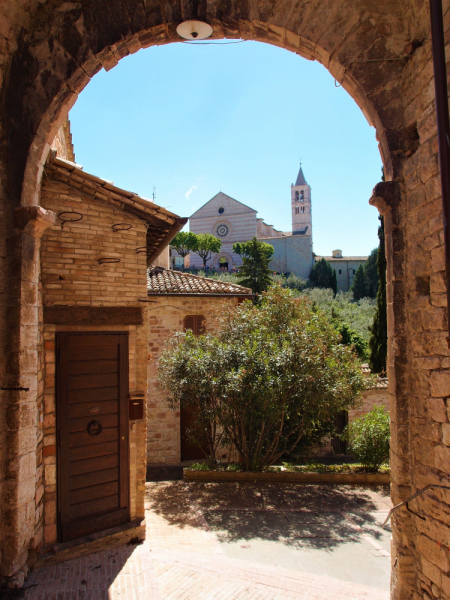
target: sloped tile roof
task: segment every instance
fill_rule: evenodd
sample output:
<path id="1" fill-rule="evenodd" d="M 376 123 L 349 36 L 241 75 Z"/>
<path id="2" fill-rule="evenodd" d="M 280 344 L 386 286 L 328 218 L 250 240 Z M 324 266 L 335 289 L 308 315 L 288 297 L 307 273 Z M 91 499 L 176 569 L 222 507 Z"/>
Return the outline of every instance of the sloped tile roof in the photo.
<path id="1" fill-rule="evenodd" d="M 376 388 L 379 389 L 388 389 L 388 378 L 377 375 L 376 379 L 373 382 L 373 384 L 370 389 Z M 368 376 L 371 374 L 371 370 L 368 363 L 365 363 L 361 365 L 361 369 L 364 376 Z"/>
<path id="2" fill-rule="evenodd" d="M 228 282 L 220 281 L 187 273 L 166 269 L 160 267 L 156 267 L 148 271 L 147 278 L 147 287 L 149 295 L 162 294 L 160 295 L 177 294 L 216 295 L 243 296 L 252 296 L 251 289 L 235 284 Z"/>
<path id="3" fill-rule="evenodd" d="M 327 256 L 323 256 L 315 255 L 315 261 L 317 262 L 321 260 L 323 258 L 328 262 L 341 262 L 362 261 L 366 261 L 368 260 L 368 256 L 347 256 L 339 257 Z"/>

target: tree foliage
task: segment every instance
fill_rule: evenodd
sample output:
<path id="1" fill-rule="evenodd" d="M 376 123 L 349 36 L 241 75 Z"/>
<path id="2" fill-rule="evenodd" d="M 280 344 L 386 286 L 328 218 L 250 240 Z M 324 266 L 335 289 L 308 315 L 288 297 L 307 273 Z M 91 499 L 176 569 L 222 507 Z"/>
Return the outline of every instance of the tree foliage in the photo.
<path id="1" fill-rule="evenodd" d="M 368 289 L 369 285 L 367 279 L 363 266 L 359 264 L 359 266 L 354 277 L 353 284 L 351 290 L 353 293 L 355 301 L 369 296 Z"/>
<path id="2" fill-rule="evenodd" d="M 194 251 L 202 258 L 203 262 L 203 268 L 206 268 L 207 261 L 211 258 L 212 254 L 220 252 L 221 247 L 222 243 L 220 239 L 217 238 L 211 234 L 196 234 L 197 241 L 197 245 Z"/>
<path id="3" fill-rule="evenodd" d="M 387 349 L 387 311 L 386 288 L 386 266 L 385 247 L 384 220 L 383 216 L 379 216 L 380 224 L 378 231 L 379 241 L 379 247 L 377 257 L 377 261 L 379 284 L 377 295 L 377 306 L 372 325 L 370 329 L 371 335 L 369 343 L 370 353 L 370 357 L 369 362 L 372 372 L 379 373 L 386 371 Z"/>
<path id="4" fill-rule="evenodd" d="M 159 377 L 162 385 L 168 389 L 172 408 L 187 404 L 200 409 L 196 412 L 209 422 L 212 449 L 213 426 L 220 425 L 220 443 L 232 443 L 241 456 L 245 470 L 262 471 L 279 459 L 284 454 L 291 451 L 322 422 L 328 422 L 335 414 L 353 407 L 367 383 L 362 375 L 360 363 L 350 348 L 339 343 L 339 335 L 323 315 L 314 311 L 310 303 L 304 296 L 294 297 L 290 291 L 274 286 L 265 294 L 257 307 L 248 301 L 236 307 L 225 305 L 217 317 L 216 335 L 207 334 L 197 337 L 187 334 L 177 334 L 170 342 L 159 361 Z"/>
<path id="5" fill-rule="evenodd" d="M 337 321 L 336 326 L 338 331 L 341 336 L 341 343 L 349 346 L 353 347 L 358 357 L 363 360 L 367 359 L 368 351 L 368 345 L 366 341 L 354 330 L 346 323 L 341 321 Z"/>
<path id="6" fill-rule="evenodd" d="M 379 282 L 377 262 L 378 248 L 376 248 L 371 251 L 366 264 L 364 267 L 364 271 L 366 276 L 367 286 L 367 297 L 372 298 L 376 298 L 378 290 Z"/>
<path id="7" fill-rule="evenodd" d="M 337 285 L 336 274 L 330 263 L 324 258 L 322 258 L 315 263 L 310 273 L 309 282 L 311 287 L 328 288 L 332 289 L 335 295 L 337 291 Z"/>
<path id="8" fill-rule="evenodd" d="M 317 308 L 326 314 L 329 319 L 333 319 L 345 323 L 363 339 L 368 347 L 370 335 L 369 328 L 373 322 L 376 305 L 375 299 L 364 298 L 356 302 L 354 301 L 352 292 L 340 292 L 334 296 L 331 289 L 326 289 L 315 288 L 308 289 L 303 292 L 314 304 Z"/>
<path id="9" fill-rule="evenodd" d="M 370 470 L 377 471 L 381 465 L 389 459 L 390 443 L 390 422 L 389 415 L 384 406 L 380 407 L 375 407 L 372 411 L 350 423 L 347 427 L 344 436 L 348 442 L 350 451 L 359 462 L 365 467 Z"/>
<path id="10" fill-rule="evenodd" d="M 184 257 L 188 255 L 190 251 L 196 251 L 197 247 L 197 235 L 192 232 L 184 232 L 182 231 L 177 233 L 173 239 L 170 244 L 177 252 L 180 256 Z"/>
<path id="11" fill-rule="evenodd" d="M 274 247 L 264 242 L 258 241 L 256 237 L 244 243 L 237 243 L 233 244 L 233 252 L 241 256 L 243 260 L 243 264 L 239 269 L 239 274 L 241 277 L 238 284 L 251 288 L 254 294 L 260 294 L 268 289 L 272 282 L 271 272 L 269 268 L 269 264 L 274 252 Z"/>

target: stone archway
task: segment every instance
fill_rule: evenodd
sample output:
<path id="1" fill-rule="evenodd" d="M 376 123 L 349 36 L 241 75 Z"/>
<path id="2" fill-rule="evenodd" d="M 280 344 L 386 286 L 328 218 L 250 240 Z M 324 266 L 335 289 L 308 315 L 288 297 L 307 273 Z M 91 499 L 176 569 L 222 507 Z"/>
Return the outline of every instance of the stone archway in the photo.
<path id="1" fill-rule="evenodd" d="M 216 257 L 214 261 L 214 267 L 217 271 L 218 270 L 225 265 L 227 270 L 230 271 L 232 270 L 233 266 L 235 266 L 233 262 L 233 258 L 231 254 L 226 252 L 220 252 Z"/>
<path id="2" fill-rule="evenodd" d="M 214 27 L 214 37 L 251 39 L 273 44 L 322 63 L 355 100 L 371 125 L 375 127 L 387 180 L 376 187 L 372 201 L 385 216 L 388 280 L 389 373 L 392 413 L 392 496 L 397 503 L 425 484 L 444 480 L 450 472 L 450 453 L 446 441 L 447 416 L 445 402 L 450 384 L 448 349 L 446 342 L 446 306 L 441 212 L 428 13 L 424 1 L 321 0 L 274 3 L 239 0 L 227 3 L 130 1 L 123 4 L 100 0 L 79 3 L 56 0 L 49 4 L 29 0 L 16 9 L 7 5 L 0 9 L 5 34 L 0 42 L 2 84 L 0 166 L 0 198 L 4 212 L 0 238 L 7 241 L 2 248 L 1 356 L 3 388 L 1 408 L 0 481 L 2 488 L 2 575 L 10 576 L 31 564 L 42 539 L 41 518 L 35 511 L 40 488 L 36 489 L 35 443 L 43 428 L 36 418 L 36 400 L 42 396 L 40 353 L 39 235 L 53 218 L 39 207 L 40 181 L 50 142 L 82 89 L 101 68 L 112 69 L 121 58 L 142 48 L 178 41 L 176 25 L 185 19 L 198 17 Z M 440 546 L 447 543 L 440 532 L 446 509 L 445 498 L 438 496 L 429 504 L 421 506 L 430 514 L 426 531 L 415 517 L 400 512 L 394 519 L 393 595 L 399 599 L 416 593 L 449 596 L 448 558 Z"/>

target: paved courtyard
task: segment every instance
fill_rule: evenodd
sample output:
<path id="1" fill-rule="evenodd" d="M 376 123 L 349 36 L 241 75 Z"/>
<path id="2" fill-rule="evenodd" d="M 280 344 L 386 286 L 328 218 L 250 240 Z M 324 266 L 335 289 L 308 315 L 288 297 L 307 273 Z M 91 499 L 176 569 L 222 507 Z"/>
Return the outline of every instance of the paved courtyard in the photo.
<path id="1" fill-rule="evenodd" d="M 32 573 L 27 582 L 26 600 L 235 600 L 336 599 L 387 600 L 389 596 L 390 550 L 390 531 L 380 529 L 390 507 L 388 487 L 332 486 L 327 485 L 213 484 L 177 482 L 147 483 L 146 543 L 107 550 L 90 556 L 70 561 Z"/>

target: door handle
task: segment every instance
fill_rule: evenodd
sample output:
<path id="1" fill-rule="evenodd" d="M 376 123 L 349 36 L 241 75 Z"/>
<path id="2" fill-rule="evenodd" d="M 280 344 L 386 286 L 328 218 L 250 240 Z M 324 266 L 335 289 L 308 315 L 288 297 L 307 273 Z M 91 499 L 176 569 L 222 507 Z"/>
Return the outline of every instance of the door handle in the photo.
<path id="1" fill-rule="evenodd" d="M 93 420 L 88 424 L 87 431 L 89 435 L 94 436 L 99 436 L 103 429 L 101 423 L 95 420 Z"/>

